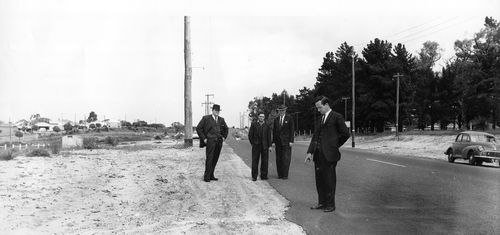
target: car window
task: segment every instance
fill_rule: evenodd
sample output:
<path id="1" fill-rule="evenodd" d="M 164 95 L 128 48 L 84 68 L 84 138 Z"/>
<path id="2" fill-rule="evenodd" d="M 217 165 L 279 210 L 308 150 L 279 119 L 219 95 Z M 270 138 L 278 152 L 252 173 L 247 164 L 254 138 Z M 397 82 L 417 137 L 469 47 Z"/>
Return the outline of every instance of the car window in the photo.
<path id="1" fill-rule="evenodd" d="M 472 141 L 475 142 L 495 142 L 495 138 L 493 136 L 483 135 L 471 135 Z"/>
<path id="2" fill-rule="evenodd" d="M 456 142 L 461 142 L 462 134 L 458 134 L 456 138 Z"/>
<path id="3" fill-rule="evenodd" d="M 469 135 L 465 134 L 463 134 L 462 137 L 462 142 L 470 142 L 471 140 Z"/>

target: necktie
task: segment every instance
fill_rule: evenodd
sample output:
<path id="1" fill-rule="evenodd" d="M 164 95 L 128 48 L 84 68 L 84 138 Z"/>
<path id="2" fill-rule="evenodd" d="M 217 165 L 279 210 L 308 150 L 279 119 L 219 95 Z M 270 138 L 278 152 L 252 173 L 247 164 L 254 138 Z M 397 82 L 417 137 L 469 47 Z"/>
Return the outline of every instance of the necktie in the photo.
<path id="1" fill-rule="evenodd" d="M 322 124 L 326 123 L 325 122 L 325 120 L 326 118 L 325 119 L 326 115 L 323 115 L 322 120 Z"/>
<path id="2" fill-rule="evenodd" d="M 280 119 L 280 126 L 282 126 L 283 125 L 283 121 L 284 117 L 283 115 Z"/>
<path id="3" fill-rule="evenodd" d="M 218 117 L 215 117 L 215 120 L 217 124 L 218 122 Z"/>

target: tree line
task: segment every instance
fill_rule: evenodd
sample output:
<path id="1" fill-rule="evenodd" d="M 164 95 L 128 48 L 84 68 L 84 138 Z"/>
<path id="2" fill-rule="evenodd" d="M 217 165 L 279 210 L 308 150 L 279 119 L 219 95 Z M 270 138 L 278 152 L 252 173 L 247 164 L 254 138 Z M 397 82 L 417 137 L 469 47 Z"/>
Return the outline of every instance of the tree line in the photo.
<path id="1" fill-rule="evenodd" d="M 399 110 L 398 127 L 401 132 L 403 128 L 424 130 L 429 127 L 432 131 L 437 124 L 442 129 L 446 129 L 450 126 L 460 129 L 486 129 L 491 123 L 493 128 L 498 125 L 500 90 L 500 23 L 491 17 L 485 17 L 484 27 L 471 38 L 456 41 L 454 45 L 455 56 L 447 61 L 440 71 L 436 72 L 432 69 L 441 57 L 442 50 L 437 42 L 427 41 L 416 55 L 410 54 L 401 42 L 394 45 L 386 40 L 376 38 L 365 47 L 359 56 L 347 42 L 342 43 L 335 52 L 327 52 L 319 69 L 314 86 L 301 88 L 298 95 L 290 95 L 285 91 L 273 94 L 269 97 L 256 97 L 248 103 L 249 118 L 256 120 L 258 112 L 264 112 L 270 122 L 277 116 L 276 108 L 284 102 L 289 107 L 287 112 L 293 116 L 296 121 L 297 130 L 312 130 L 317 113 L 314 107 L 314 98 L 319 95 L 325 95 L 332 100 L 332 108 L 351 120 L 352 112 L 352 68 L 354 63 L 355 83 L 355 118 L 357 132 L 380 132 L 389 126 L 395 126 L 396 118 L 396 74 L 400 74 L 399 99 Z"/>

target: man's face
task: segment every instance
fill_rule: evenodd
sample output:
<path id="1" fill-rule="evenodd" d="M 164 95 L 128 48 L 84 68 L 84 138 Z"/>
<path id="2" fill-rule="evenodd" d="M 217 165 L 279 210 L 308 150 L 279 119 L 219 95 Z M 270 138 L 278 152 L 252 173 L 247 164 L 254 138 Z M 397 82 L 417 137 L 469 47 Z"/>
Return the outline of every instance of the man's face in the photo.
<path id="1" fill-rule="evenodd" d="M 328 104 L 323 105 L 320 100 L 315 103 L 315 105 L 318 111 L 322 114 L 326 114 L 330 108 Z"/>
<path id="2" fill-rule="evenodd" d="M 284 110 L 278 110 L 280 116 L 284 116 L 286 112 L 286 109 L 282 109 Z"/>
<path id="3" fill-rule="evenodd" d="M 213 115 L 217 117 L 218 116 L 219 116 L 220 111 L 212 110 Z"/>
<path id="4" fill-rule="evenodd" d="M 263 122 L 265 118 L 265 115 L 264 114 L 260 114 L 258 117 L 259 122 Z"/>

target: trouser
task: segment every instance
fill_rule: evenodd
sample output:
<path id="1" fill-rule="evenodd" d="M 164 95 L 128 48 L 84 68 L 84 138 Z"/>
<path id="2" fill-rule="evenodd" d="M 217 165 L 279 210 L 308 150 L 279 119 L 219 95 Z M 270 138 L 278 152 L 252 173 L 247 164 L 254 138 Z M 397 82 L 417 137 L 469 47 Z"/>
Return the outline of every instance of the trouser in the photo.
<path id="1" fill-rule="evenodd" d="M 204 175 L 204 179 L 207 180 L 214 178 L 214 173 L 215 167 L 218 161 L 219 157 L 222 147 L 222 142 L 223 144 L 222 138 L 207 138 L 206 154 L 205 171 Z"/>
<path id="2" fill-rule="evenodd" d="M 291 146 L 287 145 L 276 145 L 276 160 L 277 170 L 278 176 L 279 178 L 288 177 L 288 174 L 291 161 Z"/>
<path id="3" fill-rule="evenodd" d="M 260 144 L 256 145 L 252 145 L 252 165 L 251 174 L 253 179 L 257 179 L 258 173 L 259 160 L 261 160 L 260 175 L 261 179 L 269 177 L 268 176 L 268 162 L 269 152 L 268 148 L 265 148 Z"/>
<path id="4" fill-rule="evenodd" d="M 315 172 L 316 186 L 318 194 L 318 203 L 327 206 L 331 206 L 335 207 L 335 202 L 336 180 L 336 169 L 337 161 L 332 161 L 334 162 L 327 161 L 323 154 L 321 150 L 317 150 L 315 154 L 318 154 L 315 163 L 314 161 L 315 167 Z"/>

